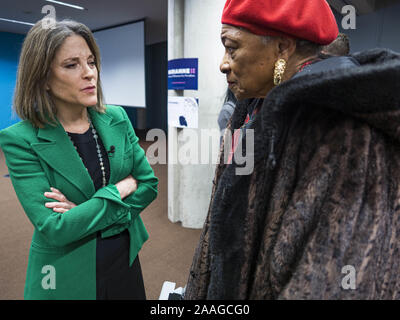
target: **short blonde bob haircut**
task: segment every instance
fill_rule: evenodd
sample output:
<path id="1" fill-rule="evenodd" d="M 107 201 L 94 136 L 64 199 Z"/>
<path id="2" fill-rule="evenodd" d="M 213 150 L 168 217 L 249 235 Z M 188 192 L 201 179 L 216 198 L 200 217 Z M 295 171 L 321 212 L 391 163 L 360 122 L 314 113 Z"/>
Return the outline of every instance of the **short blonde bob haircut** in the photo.
<path id="1" fill-rule="evenodd" d="M 97 89 L 97 95 L 98 101 L 97 105 L 92 107 L 98 112 L 104 113 L 105 109 L 100 79 L 100 52 L 92 33 L 88 27 L 82 24 L 72 20 L 68 20 L 56 21 L 54 27 L 50 28 L 45 28 L 41 19 L 31 28 L 26 37 L 23 44 L 19 62 L 13 105 L 14 110 L 21 119 L 30 121 L 34 127 L 43 128 L 46 124 L 57 125 L 56 116 L 57 111 L 51 97 L 46 89 L 46 85 L 51 69 L 51 65 L 57 51 L 67 37 L 74 35 L 81 35 L 85 40 L 94 57 L 98 72 Z"/>

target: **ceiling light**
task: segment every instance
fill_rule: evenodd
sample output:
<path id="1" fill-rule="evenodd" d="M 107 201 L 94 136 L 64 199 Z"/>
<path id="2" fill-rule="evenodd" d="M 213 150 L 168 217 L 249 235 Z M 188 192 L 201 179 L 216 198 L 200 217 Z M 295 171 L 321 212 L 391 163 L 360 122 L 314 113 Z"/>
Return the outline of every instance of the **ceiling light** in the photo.
<path id="1" fill-rule="evenodd" d="M 45 0 L 48 2 L 49 2 L 57 4 L 66 6 L 81 10 L 86 10 L 85 8 L 80 6 L 74 5 L 59 1 L 49 0 Z"/>
<path id="2" fill-rule="evenodd" d="M 8 19 L 2 18 L 0 18 L 0 21 L 2 21 L 21 24 L 32 26 L 35 24 L 31 23 L 20 21 Z"/>

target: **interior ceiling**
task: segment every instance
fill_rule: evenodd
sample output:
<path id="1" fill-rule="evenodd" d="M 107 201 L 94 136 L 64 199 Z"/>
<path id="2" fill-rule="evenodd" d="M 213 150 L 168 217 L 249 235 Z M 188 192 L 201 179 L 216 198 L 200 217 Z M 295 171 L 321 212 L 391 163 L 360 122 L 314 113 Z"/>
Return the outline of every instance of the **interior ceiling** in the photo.
<path id="1" fill-rule="evenodd" d="M 35 23 L 46 15 L 41 13 L 43 6 L 48 5 L 54 6 L 57 19 L 70 18 L 83 23 L 93 30 L 117 25 L 138 20 L 145 19 L 146 40 L 146 44 L 152 44 L 167 41 L 167 20 L 168 0 L 66 0 L 58 0 L 68 3 L 84 7 L 88 10 L 80 10 L 41 0 L 0 0 L 0 18 L 23 21 L 31 23 Z M 32 26 L 0 21 L 0 31 L 13 33 L 26 34 Z"/>
<path id="2" fill-rule="evenodd" d="M 371 13 L 378 10 L 395 4 L 400 3 L 400 0 L 327 0 L 330 5 L 338 12 L 340 13 L 343 6 L 349 5 L 353 5 L 356 9 L 357 15 L 363 15 Z"/>
<path id="3" fill-rule="evenodd" d="M 51 5 L 55 6 L 57 19 L 67 18 L 71 18 L 87 25 L 90 29 L 94 30 L 143 19 L 146 21 L 146 44 L 150 44 L 167 41 L 167 20 L 168 0 L 62 0 L 65 2 L 85 7 L 87 10 L 80 10 L 48 2 L 44 0 L 0 0 L 0 18 L 23 21 L 31 23 L 35 23 L 46 15 L 41 13 L 43 5 Z M 355 6 L 358 15 L 362 15 L 367 14 L 400 2 L 400 0 L 327 0 L 335 10 L 340 13 L 343 6 L 350 4 Z M 15 33 L 26 34 L 30 28 L 30 26 L 6 22 L 0 20 L 0 31 Z"/>

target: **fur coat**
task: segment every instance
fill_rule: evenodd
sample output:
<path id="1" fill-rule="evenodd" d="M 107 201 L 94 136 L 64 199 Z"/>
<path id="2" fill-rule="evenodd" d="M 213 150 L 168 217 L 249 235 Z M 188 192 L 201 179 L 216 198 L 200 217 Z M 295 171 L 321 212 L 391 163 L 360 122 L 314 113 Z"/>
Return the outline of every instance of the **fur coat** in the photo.
<path id="1" fill-rule="evenodd" d="M 248 175 L 235 175 L 236 164 L 227 165 L 221 160 L 217 167 L 208 215 L 193 259 L 184 299 L 400 299 L 400 55 L 388 50 L 374 49 L 351 56 L 360 63 L 357 67 L 320 71 L 293 78 L 273 89 L 263 101 L 263 105 L 252 126 L 255 138 L 254 153 L 255 163 L 253 172 Z M 240 128 L 248 111 L 246 103 L 240 103 L 234 112 L 229 129 Z M 353 286 L 346 286 L 349 277 L 353 277 Z"/>

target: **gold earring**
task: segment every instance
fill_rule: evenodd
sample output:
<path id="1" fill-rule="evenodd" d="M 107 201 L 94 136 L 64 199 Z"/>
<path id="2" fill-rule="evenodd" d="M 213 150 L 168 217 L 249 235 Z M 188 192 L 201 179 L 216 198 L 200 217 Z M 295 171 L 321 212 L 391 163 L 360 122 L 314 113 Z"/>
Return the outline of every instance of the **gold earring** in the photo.
<path id="1" fill-rule="evenodd" d="M 285 72 L 286 68 L 286 62 L 284 59 L 280 59 L 275 63 L 274 76 L 274 85 L 277 86 L 281 84 L 283 76 Z"/>

